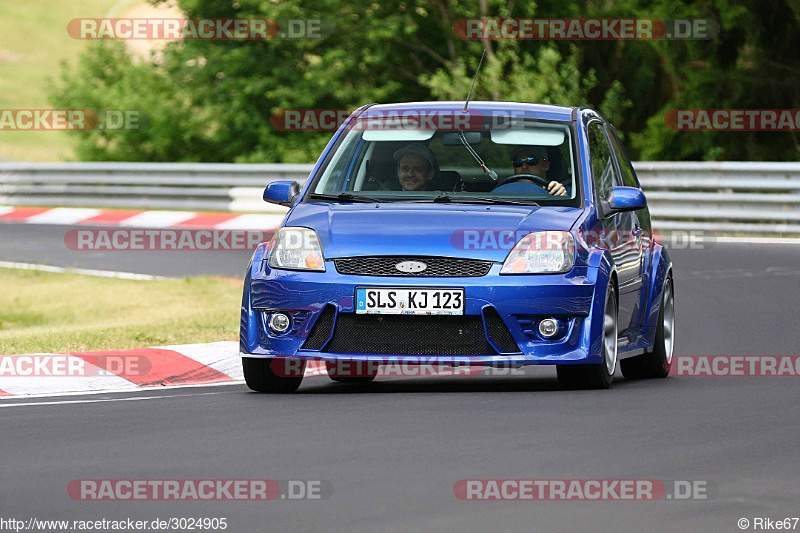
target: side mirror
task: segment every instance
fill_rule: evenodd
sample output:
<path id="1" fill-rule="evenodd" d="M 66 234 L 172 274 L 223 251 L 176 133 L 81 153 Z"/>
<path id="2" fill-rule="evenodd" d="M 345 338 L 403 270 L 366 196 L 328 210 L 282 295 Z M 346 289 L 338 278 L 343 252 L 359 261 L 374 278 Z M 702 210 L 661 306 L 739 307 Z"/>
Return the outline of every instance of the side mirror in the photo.
<path id="1" fill-rule="evenodd" d="M 635 211 L 646 207 L 646 199 L 641 189 L 634 187 L 618 186 L 613 187 L 607 200 L 601 200 L 603 211 L 606 216 L 619 212 Z"/>
<path id="2" fill-rule="evenodd" d="M 275 181 L 269 183 L 265 189 L 263 195 L 264 201 L 288 207 L 292 206 L 297 196 L 300 192 L 300 188 L 298 183 L 294 181 Z"/>

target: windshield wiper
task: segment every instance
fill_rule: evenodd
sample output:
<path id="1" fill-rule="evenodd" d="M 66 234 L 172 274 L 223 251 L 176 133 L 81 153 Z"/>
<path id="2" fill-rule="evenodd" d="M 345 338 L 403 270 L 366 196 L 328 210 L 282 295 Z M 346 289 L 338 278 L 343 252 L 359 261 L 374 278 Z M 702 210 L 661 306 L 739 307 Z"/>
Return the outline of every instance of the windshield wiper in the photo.
<path id="1" fill-rule="evenodd" d="M 541 205 L 533 201 L 521 201 L 502 198 L 490 197 L 462 196 L 452 196 L 444 193 L 432 198 L 425 198 L 410 200 L 407 201 L 419 203 L 427 203 L 431 202 L 438 203 L 469 203 L 503 205 L 513 205 L 538 206 Z"/>
<path id="2" fill-rule="evenodd" d="M 388 201 L 385 199 L 380 199 L 344 192 L 339 194 L 332 194 L 312 193 L 307 196 L 310 198 L 324 200 L 334 200 L 344 202 L 382 203 Z"/>
<path id="3" fill-rule="evenodd" d="M 503 205 L 514 205 L 535 206 L 539 206 L 538 202 L 530 201 L 523 201 L 492 197 L 471 197 L 460 197 L 452 200 L 453 202 L 460 203 L 485 203 Z"/>
<path id="4" fill-rule="evenodd" d="M 402 201 L 413 203 L 428 203 L 432 202 L 437 203 L 449 203 L 453 201 L 453 197 L 446 193 L 440 193 L 436 196 L 432 197 L 412 198 L 403 199 Z"/>

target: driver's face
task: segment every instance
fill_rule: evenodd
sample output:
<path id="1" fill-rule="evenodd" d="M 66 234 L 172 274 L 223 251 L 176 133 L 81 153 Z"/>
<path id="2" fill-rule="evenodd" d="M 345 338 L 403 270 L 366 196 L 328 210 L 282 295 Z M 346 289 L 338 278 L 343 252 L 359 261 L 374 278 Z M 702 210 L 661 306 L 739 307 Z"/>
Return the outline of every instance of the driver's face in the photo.
<path id="1" fill-rule="evenodd" d="M 515 174 L 532 174 L 546 179 L 546 173 L 550 167 L 550 162 L 537 157 L 538 161 L 536 165 L 530 165 L 526 162 L 520 167 L 514 167 Z M 522 151 L 518 157 L 522 159 L 533 157 L 536 154 Z"/>

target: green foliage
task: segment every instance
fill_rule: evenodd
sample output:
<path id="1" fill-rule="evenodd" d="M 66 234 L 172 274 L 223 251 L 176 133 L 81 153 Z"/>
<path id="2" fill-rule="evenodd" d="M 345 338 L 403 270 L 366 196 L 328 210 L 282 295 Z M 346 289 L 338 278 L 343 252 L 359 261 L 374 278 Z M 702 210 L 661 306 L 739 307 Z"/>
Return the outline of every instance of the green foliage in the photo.
<path id="1" fill-rule="evenodd" d="M 472 97 L 476 100 L 500 100 L 576 106 L 576 102 L 586 102 L 588 91 L 596 85 L 596 78 L 592 69 L 584 77 L 578 66 L 577 51 L 574 47 L 565 59 L 554 44 L 541 47 L 535 57 L 526 53 L 520 53 L 515 41 L 509 41 L 487 56 Z M 434 98 L 456 100 L 464 99 L 473 79 L 477 64 L 467 67 L 465 58 L 460 57 L 438 69 L 433 75 L 420 75 L 420 82 L 425 86 L 429 87 Z"/>
<path id="2" fill-rule="evenodd" d="M 652 43 L 662 58 L 671 86 L 658 111 L 649 118 L 645 128 L 632 134 L 632 146 L 641 159 L 696 160 L 800 160 L 800 139 L 797 132 L 677 132 L 666 127 L 663 116 L 672 109 L 800 109 L 800 62 L 797 57 L 800 46 L 800 6 L 793 0 L 774 0 L 767 2 L 756 0 L 701 0 L 694 2 L 682 0 L 676 3 L 659 3 L 654 9 L 656 17 L 711 18 L 719 22 L 720 32 L 715 39 L 688 41 L 663 41 Z"/>
<path id="3" fill-rule="evenodd" d="M 599 110 L 603 116 L 613 124 L 622 124 L 625 112 L 634 106 L 633 102 L 625 97 L 625 87 L 619 80 L 615 80 L 606 93 L 604 100 L 599 106 Z M 624 140 L 624 133 L 620 131 L 619 134 L 621 140 Z"/>
<path id="4" fill-rule="evenodd" d="M 92 46 L 90 52 L 82 56 L 77 70 L 63 68 L 58 91 L 51 97 L 55 107 L 103 110 L 135 110 L 140 112 L 139 129 L 126 130 L 96 129 L 77 132 L 81 137 L 76 152 L 82 160 L 133 161 L 221 161 L 226 159 L 214 141 L 216 131 L 221 127 L 217 121 L 223 116 L 215 106 L 200 106 L 192 103 L 191 88 L 178 83 L 165 72 L 151 64 L 134 64 L 126 51 L 123 43 L 113 42 Z"/>
<path id="5" fill-rule="evenodd" d="M 484 43 L 458 39 L 451 28 L 456 19 L 470 17 L 571 17 L 713 18 L 722 29 L 715 39 L 688 41 L 492 41 L 473 99 L 511 100 L 595 107 L 613 122 L 636 159 L 724 159 L 785 160 L 800 159 L 800 144 L 796 133 L 675 132 L 662 119 L 669 110 L 687 108 L 800 108 L 800 66 L 796 55 L 800 47 L 800 8 L 791 0 L 620 0 L 614 4 L 581 0 L 466 3 L 458 0 L 402 0 L 392 3 L 357 0 L 298 0 L 291 2 L 252 0 L 177 0 L 189 17 L 229 18 L 238 17 L 324 19 L 335 26 L 331 35 L 323 39 L 251 41 L 185 41 L 170 44 L 159 58 L 134 62 L 120 44 L 93 46 L 75 69 L 64 68 L 52 98 L 59 107 L 106 109 L 140 109 L 147 113 L 149 122 L 139 131 L 82 131 L 78 154 L 85 160 L 289 162 L 313 162 L 330 137 L 330 132 L 284 132 L 273 128 L 269 117 L 280 109 L 353 109 L 366 103 L 465 98 Z"/>

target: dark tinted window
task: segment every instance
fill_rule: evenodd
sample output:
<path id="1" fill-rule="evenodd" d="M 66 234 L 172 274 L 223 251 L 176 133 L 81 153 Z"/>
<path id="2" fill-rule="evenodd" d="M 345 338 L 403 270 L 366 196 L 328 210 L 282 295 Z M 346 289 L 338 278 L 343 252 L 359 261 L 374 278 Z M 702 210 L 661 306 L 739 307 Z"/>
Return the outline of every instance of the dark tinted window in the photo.
<path id="1" fill-rule="evenodd" d="M 621 172 L 624 186 L 638 187 L 634 170 L 625 152 L 621 143 L 614 132 L 610 130 L 609 135 L 611 141 L 611 145 L 617 158 Z"/>
<path id="2" fill-rule="evenodd" d="M 593 173 L 593 177 L 598 196 L 605 197 L 611 188 L 619 182 L 612 159 L 610 149 L 603 130 L 603 125 L 599 122 L 592 122 L 588 127 L 587 132 L 589 143 L 590 156 Z"/>

